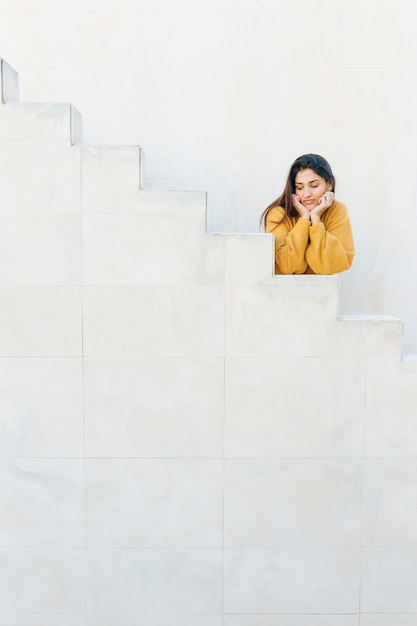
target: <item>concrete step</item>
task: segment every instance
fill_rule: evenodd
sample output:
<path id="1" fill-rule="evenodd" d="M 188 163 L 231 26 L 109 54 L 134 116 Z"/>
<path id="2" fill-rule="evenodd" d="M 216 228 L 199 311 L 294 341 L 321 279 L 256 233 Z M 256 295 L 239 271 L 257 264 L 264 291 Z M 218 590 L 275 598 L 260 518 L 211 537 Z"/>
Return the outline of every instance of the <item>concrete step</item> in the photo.
<path id="1" fill-rule="evenodd" d="M 38 103 L 40 104 L 11 102 L 0 106 L 0 141 L 14 140 L 39 141 L 55 141 L 59 140 L 68 142 L 72 144 L 80 144 L 82 140 L 82 120 L 79 111 L 69 103 Z"/>

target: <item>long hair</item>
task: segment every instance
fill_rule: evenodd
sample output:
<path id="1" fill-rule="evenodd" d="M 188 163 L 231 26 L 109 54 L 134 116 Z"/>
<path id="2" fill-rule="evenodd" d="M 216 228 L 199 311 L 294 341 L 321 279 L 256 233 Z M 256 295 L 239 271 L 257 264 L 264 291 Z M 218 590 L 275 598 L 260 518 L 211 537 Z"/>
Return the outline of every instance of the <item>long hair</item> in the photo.
<path id="1" fill-rule="evenodd" d="M 336 181 L 329 163 L 322 156 L 315 154 L 306 154 L 297 158 L 291 166 L 284 189 L 280 196 L 269 205 L 264 211 L 261 216 L 260 221 L 261 226 L 264 226 L 266 217 L 269 211 L 273 208 L 278 206 L 284 208 L 284 214 L 280 224 L 286 217 L 293 216 L 299 215 L 293 204 L 292 196 L 296 193 L 295 186 L 295 179 L 298 172 L 307 169 L 311 169 L 318 175 L 323 178 L 326 182 L 331 184 L 333 193 L 335 191 Z"/>

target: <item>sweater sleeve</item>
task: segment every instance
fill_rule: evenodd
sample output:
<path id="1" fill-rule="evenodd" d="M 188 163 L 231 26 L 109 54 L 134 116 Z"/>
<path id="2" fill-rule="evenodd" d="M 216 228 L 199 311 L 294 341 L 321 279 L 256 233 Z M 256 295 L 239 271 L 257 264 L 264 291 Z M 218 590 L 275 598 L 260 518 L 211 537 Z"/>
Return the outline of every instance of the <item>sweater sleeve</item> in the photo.
<path id="1" fill-rule="evenodd" d="M 287 218 L 280 222 L 284 215 L 284 211 L 281 207 L 277 207 L 270 210 L 266 218 L 265 227 L 265 231 L 274 235 L 275 239 L 275 259 L 276 273 L 283 274 L 303 274 L 307 268 L 306 251 L 309 241 L 310 221 L 303 219 L 298 219 L 294 226 Z"/>
<path id="2" fill-rule="evenodd" d="M 353 237 L 349 218 L 346 206 L 340 202 L 334 202 L 332 206 L 325 212 L 321 223 L 311 226 L 310 231 L 310 244 L 306 252 L 306 259 L 309 266 L 315 274 L 332 274 L 344 271 L 351 267 L 354 256 L 354 248 Z"/>

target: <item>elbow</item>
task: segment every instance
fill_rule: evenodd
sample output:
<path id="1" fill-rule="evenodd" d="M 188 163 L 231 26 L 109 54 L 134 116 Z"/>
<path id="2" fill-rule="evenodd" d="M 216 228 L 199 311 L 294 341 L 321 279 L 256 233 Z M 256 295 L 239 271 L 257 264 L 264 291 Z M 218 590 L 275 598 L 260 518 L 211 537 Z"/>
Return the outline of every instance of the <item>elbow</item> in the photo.
<path id="1" fill-rule="evenodd" d="M 348 257 L 342 262 L 333 265 L 328 267 L 328 271 L 321 272 L 317 272 L 317 273 L 328 274 L 335 274 L 344 272 L 350 269 L 352 265 L 353 259 L 353 255 L 352 257 Z"/>
<path id="2" fill-rule="evenodd" d="M 341 269 L 337 271 L 341 272 L 345 271 L 351 268 L 353 262 L 354 256 L 354 251 L 350 252 L 347 252 L 346 255 L 346 261 L 342 269 Z"/>

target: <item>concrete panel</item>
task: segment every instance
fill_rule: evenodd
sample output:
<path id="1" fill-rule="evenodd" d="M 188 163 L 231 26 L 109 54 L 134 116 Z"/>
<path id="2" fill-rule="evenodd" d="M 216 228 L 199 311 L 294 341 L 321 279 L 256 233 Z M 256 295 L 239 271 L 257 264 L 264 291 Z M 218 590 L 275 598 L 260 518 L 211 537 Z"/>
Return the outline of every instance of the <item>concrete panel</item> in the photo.
<path id="1" fill-rule="evenodd" d="M 0 414 L 2 418 L 0 422 L 0 457 L 81 457 L 83 453 L 83 407 L 82 364 L 81 359 L 47 358 L 0 358 Z"/>
<path id="2" fill-rule="evenodd" d="M 243 549 L 226 549 L 225 554 L 224 607 L 225 613 L 253 613 L 257 614 L 286 613 L 357 613 L 359 606 L 360 569 L 360 554 L 358 549 L 276 549 Z"/>
<path id="3" fill-rule="evenodd" d="M 86 540 L 89 547 L 110 546 L 114 547 L 171 548 L 220 548 L 223 544 L 223 460 L 143 459 L 96 459 L 87 461 L 86 470 Z M 116 509 L 118 513 L 116 520 L 113 513 Z"/>
<path id="4" fill-rule="evenodd" d="M 74 287 L 37 287 L 12 286 L 8 287 L 0 287 L 0 356 L 81 356 L 81 295 L 80 288 Z"/>
<path id="5" fill-rule="evenodd" d="M 224 365 L 222 359 L 202 359 L 152 358 L 147 359 L 101 358 L 85 358 L 85 428 L 87 456 L 124 457 L 221 457 L 223 452 L 224 390 Z"/>
<path id="6" fill-rule="evenodd" d="M 79 149 L 58 141 L 23 141 L 0 141 L 0 182 L 2 190 L 2 212 L 28 213 L 33 212 L 63 212 L 80 213 L 80 202 Z"/>
<path id="7" fill-rule="evenodd" d="M 230 285 L 246 285 L 270 280 L 274 274 L 274 239 L 272 235 L 264 234 L 252 235 L 243 234 L 239 235 L 227 235 L 226 241 L 225 282 Z"/>
<path id="8" fill-rule="evenodd" d="M 170 212 L 174 211 L 180 215 L 192 215 L 197 213 L 204 216 L 206 215 L 207 193 L 204 191 L 153 189 L 141 189 L 139 196 L 139 207 L 141 211 L 151 211 L 153 214 L 157 211 Z"/>
<path id="9" fill-rule="evenodd" d="M 222 550 L 182 549 L 175 550 L 101 549 L 91 549 L 88 553 L 88 612 L 118 614 L 122 619 L 124 613 L 134 613 L 138 616 L 158 613 L 163 615 L 192 614 L 199 616 L 221 613 L 222 599 Z M 110 577 L 112 585 L 107 584 Z M 129 585 L 124 583 L 129 579 Z"/>
<path id="10" fill-rule="evenodd" d="M 199 356 L 206 357 L 223 355 L 224 300 L 222 290 L 214 287 L 168 287 L 86 287 L 84 291 L 84 337 L 85 355 L 90 356 Z"/>
<path id="11" fill-rule="evenodd" d="M 230 547 L 318 547 L 353 547 L 360 545 L 362 494 L 362 463 L 358 461 L 262 460 L 227 460 L 225 468 L 225 546 Z"/>
<path id="12" fill-rule="evenodd" d="M 392 358 L 369 358 L 367 365 L 366 400 L 365 449 L 365 455 L 371 457 L 393 457 L 397 458 L 416 457 L 417 451 L 417 432 L 415 427 L 417 399 L 417 362 L 412 360 L 401 362 Z"/>
<path id="13" fill-rule="evenodd" d="M 81 152 L 81 177 L 82 211 L 87 212 L 128 212 L 136 208 L 138 191 L 141 185 L 141 149 L 137 146 L 100 146 L 96 147 L 82 147 Z"/>
<path id="14" fill-rule="evenodd" d="M 274 356 L 309 356 L 325 353 L 329 346 L 329 329 L 336 323 L 337 307 L 337 279 L 330 277 L 285 276 L 276 278 L 271 284 L 257 287 L 237 287 L 227 289 L 226 316 L 226 355 L 231 356 L 253 356 L 257 355 Z"/>
<path id="15" fill-rule="evenodd" d="M 327 356 L 341 356 L 363 358 L 367 357 L 368 339 L 368 325 L 358 316 L 341 316 L 336 324 L 332 328 L 329 338 L 328 349 L 323 353 Z"/>
<path id="16" fill-rule="evenodd" d="M 63 459 L 16 459 L 0 461 L 0 478 L 2 486 L 0 501 L 2 513 L 2 521 L 0 533 L 0 541 L 2 545 L 13 546 L 56 546 L 76 547 L 84 544 L 84 464 L 83 460 Z"/>
<path id="17" fill-rule="evenodd" d="M 6 548 L 0 548 L 0 594 L 1 614 L 18 613 L 52 613 L 65 614 L 82 613 L 85 609 L 86 596 L 85 591 L 85 566 L 83 550 L 76 548 Z M 3 614 L 2 619 L 7 619 Z"/>
<path id="18" fill-rule="evenodd" d="M 81 227 L 79 215 L 73 214 L 51 213 L 39 213 L 13 214 L 0 213 L 0 285 L 79 285 L 81 281 Z"/>
<path id="19" fill-rule="evenodd" d="M 363 525 L 363 544 L 372 547 L 417 547 L 417 514 L 415 504 L 417 497 L 417 460 L 403 459 L 389 460 L 389 459 L 366 461 L 364 466 Z"/>
<path id="20" fill-rule="evenodd" d="M 402 342 L 403 324 L 401 320 L 392 316 L 368 315 L 342 315 L 339 322 L 332 331 L 330 342 L 329 354 L 336 355 L 380 357 L 392 357 L 398 361 L 402 358 Z"/>
<path id="21" fill-rule="evenodd" d="M 367 346 L 368 356 L 373 357 L 393 357 L 399 361 L 402 354 L 402 345 L 403 325 L 402 321 L 396 318 L 388 316 L 373 316 L 370 318 L 363 317 L 363 322 L 366 322 L 368 337 Z"/>
<path id="22" fill-rule="evenodd" d="M 130 214 L 83 215 L 83 257 L 84 283 L 96 285 L 163 285 L 210 284 L 223 282 L 224 262 L 224 241 L 222 237 L 208 236 L 205 231 L 204 222 L 201 215 L 179 215 L 173 211 L 168 211 L 159 209 L 157 216 L 148 214 Z"/>
<path id="23" fill-rule="evenodd" d="M 361 613 L 417 613 L 417 597 L 415 591 L 415 582 L 417 578 L 417 550 L 408 548 L 377 548 L 373 549 L 364 549 L 362 558 L 361 593 Z"/>
<path id="24" fill-rule="evenodd" d="M 226 373 L 225 455 L 230 457 L 333 458 L 354 458 L 362 456 L 365 387 L 364 383 L 365 363 L 360 359 L 343 357 L 339 358 L 239 358 L 227 360 Z"/>

